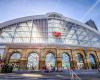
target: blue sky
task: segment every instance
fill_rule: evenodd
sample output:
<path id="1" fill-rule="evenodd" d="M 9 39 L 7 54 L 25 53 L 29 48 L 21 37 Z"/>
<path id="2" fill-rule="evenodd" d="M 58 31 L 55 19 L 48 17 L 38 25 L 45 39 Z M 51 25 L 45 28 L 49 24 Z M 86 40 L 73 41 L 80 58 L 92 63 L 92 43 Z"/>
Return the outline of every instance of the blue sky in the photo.
<path id="1" fill-rule="evenodd" d="M 57 12 L 62 14 L 67 17 L 71 17 L 70 18 L 78 20 L 82 22 L 85 22 L 90 19 L 93 19 L 98 27 L 98 28 L 100 32 L 100 0 L 0 0 L 0 22 L 4 22 L 9 20 L 21 17 L 26 16 L 36 15 L 43 14 L 50 12 Z"/>

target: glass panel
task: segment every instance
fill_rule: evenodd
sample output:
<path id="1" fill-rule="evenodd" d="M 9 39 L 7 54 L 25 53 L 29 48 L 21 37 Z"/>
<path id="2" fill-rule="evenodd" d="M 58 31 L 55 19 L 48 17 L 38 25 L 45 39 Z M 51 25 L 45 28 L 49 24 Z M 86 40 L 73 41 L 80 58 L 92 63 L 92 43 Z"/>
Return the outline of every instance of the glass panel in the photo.
<path id="1" fill-rule="evenodd" d="M 14 35 L 14 32 L 10 32 L 6 31 L 8 32 L 4 32 L 0 35 L 3 37 L 8 38 L 6 37 L 10 38 L 11 36 L 11 39 Z"/>
<path id="2" fill-rule="evenodd" d="M 64 32 L 65 26 L 63 22 L 63 21 L 58 20 L 54 19 L 50 19 L 52 20 L 48 20 L 48 41 L 49 43 L 53 43 L 57 44 L 60 43 L 58 44 L 62 43 L 63 44 L 64 40 L 63 42 L 64 39 L 63 38 L 65 35 L 65 30 Z M 60 36 L 59 37 L 55 37 L 53 33 L 55 33 L 53 32 L 60 33 Z M 62 35 L 63 35 L 63 36 L 62 37 Z"/>
<path id="3" fill-rule="evenodd" d="M 20 23 L 19 26 L 26 26 L 26 23 Z"/>
<path id="4" fill-rule="evenodd" d="M 77 54 L 76 57 L 77 61 L 77 65 L 78 69 L 82 69 L 84 66 L 83 57 L 79 54 Z"/>
<path id="5" fill-rule="evenodd" d="M 25 38 L 30 37 L 30 32 L 24 32 L 20 31 L 22 32 L 16 32 L 15 37 L 27 37 Z"/>
<path id="6" fill-rule="evenodd" d="M 0 42 L 3 43 L 11 43 L 12 42 L 12 38 L 0 38 Z"/>
<path id="7" fill-rule="evenodd" d="M 31 53 L 28 57 L 28 63 L 27 64 L 28 70 L 38 70 L 39 61 L 39 57 L 37 53 Z"/>
<path id="8" fill-rule="evenodd" d="M 92 69 L 96 69 L 97 68 L 95 60 L 94 55 L 90 54 L 89 57 L 90 64 Z"/>
<path id="9" fill-rule="evenodd" d="M 14 38 L 13 42 L 16 43 L 23 43 L 24 42 L 24 38 Z"/>
<path id="10" fill-rule="evenodd" d="M 61 54 L 62 64 L 62 69 L 70 69 L 70 59 L 68 54 L 67 53 L 63 53 Z"/>
<path id="11" fill-rule="evenodd" d="M 23 27 L 23 26 L 18 27 L 16 31 L 31 31 L 31 28 L 26 25 L 26 26 Z"/>
<path id="12" fill-rule="evenodd" d="M 3 31 L 13 31 L 11 32 L 15 31 L 16 27 L 16 25 L 12 26 L 10 26 L 6 28 L 3 29 Z"/>
<path id="13" fill-rule="evenodd" d="M 31 38 L 31 43 L 45 43 L 45 40 L 42 38 Z"/>
<path id="14" fill-rule="evenodd" d="M 100 36 L 92 31 L 89 30 L 85 28 L 82 27 L 84 26 L 79 25 L 69 22 L 57 19 L 49 19 L 48 22 L 46 20 L 42 19 L 41 20 L 39 19 L 40 20 L 28 21 L 21 23 L 19 23 L 15 25 L 7 26 L 7 28 L 2 29 L 0 35 L 1 33 L 0 38 L 0 42 L 3 43 L 11 43 L 13 41 L 15 43 L 30 43 L 31 40 L 32 43 L 44 43 L 46 42 L 56 44 L 63 44 L 61 45 L 69 44 L 74 45 L 72 44 L 79 45 L 80 45 L 88 47 L 100 47 Z M 59 37 L 55 37 L 53 33 L 53 32 L 57 32 L 61 35 Z M 29 39 L 29 37 L 32 37 L 30 41 Z M 13 39 L 14 37 L 14 41 Z"/>
<path id="15" fill-rule="evenodd" d="M 94 56 L 91 54 L 90 53 L 89 58 L 91 64 L 95 64 Z"/>
<path id="16" fill-rule="evenodd" d="M 0 60 L 4 59 L 3 58 L 4 53 L 4 49 L 0 49 Z"/>
<path id="17" fill-rule="evenodd" d="M 52 53 L 48 53 L 46 56 L 45 63 L 48 70 L 52 70 L 52 67 L 54 70 L 55 64 L 55 58 L 53 54 Z"/>
<path id="18" fill-rule="evenodd" d="M 32 36 L 33 38 L 40 37 L 44 37 L 38 32 L 32 32 Z"/>
<path id="19" fill-rule="evenodd" d="M 28 21 L 27 24 L 28 26 L 32 26 L 33 21 Z"/>
<path id="20" fill-rule="evenodd" d="M 13 60 L 19 60 L 21 57 L 20 53 L 13 53 L 10 59 Z"/>

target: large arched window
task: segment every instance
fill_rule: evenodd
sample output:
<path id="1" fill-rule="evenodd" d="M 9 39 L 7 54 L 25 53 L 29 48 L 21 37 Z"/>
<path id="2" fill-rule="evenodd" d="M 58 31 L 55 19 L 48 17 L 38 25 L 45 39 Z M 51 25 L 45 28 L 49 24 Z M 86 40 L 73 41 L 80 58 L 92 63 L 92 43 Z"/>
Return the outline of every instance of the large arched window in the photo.
<path id="1" fill-rule="evenodd" d="M 34 52 L 32 53 L 28 56 L 28 60 L 27 64 L 28 70 L 33 70 L 37 71 L 38 70 L 39 62 L 39 57 L 37 53 Z"/>
<path id="2" fill-rule="evenodd" d="M 83 56 L 78 53 L 77 55 L 76 53 L 76 58 L 78 69 L 82 69 L 84 66 Z"/>
<path id="3" fill-rule="evenodd" d="M 45 62 L 46 66 L 46 67 L 51 68 L 51 67 L 55 67 L 55 58 L 53 54 L 52 53 L 48 53 L 46 56 Z"/>
<path id="4" fill-rule="evenodd" d="M 10 58 L 10 64 L 13 64 L 13 71 L 18 71 L 20 68 L 20 63 L 19 65 L 20 62 L 19 61 L 21 57 L 21 54 L 17 52 L 16 52 L 12 54 Z"/>
<path id="5" fill-rule="evenodd" d="M 92 69 L 93 69 L 97 68 L 95 59 L 93 54 L 90 54 L 89 57 L 89 61 Z"/>
<path id="6" fill-rule="evenodd" d="M 63 53 L 61 54 L 62 64 L 62 68 L 65 69 L 70 69 L 70 58 L 68 54 L 67 53 Z"/>

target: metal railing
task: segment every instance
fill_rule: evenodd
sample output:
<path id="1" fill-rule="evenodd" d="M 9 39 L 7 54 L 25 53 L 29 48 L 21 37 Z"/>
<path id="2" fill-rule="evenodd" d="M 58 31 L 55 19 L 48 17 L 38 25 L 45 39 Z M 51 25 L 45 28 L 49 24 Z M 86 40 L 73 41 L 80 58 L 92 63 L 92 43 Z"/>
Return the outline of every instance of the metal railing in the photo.
<path id="1" fill-rule="evenodd" d="M 70 74 L 71 80 L 83 80 L 72 70 L 70 70 Z"/>

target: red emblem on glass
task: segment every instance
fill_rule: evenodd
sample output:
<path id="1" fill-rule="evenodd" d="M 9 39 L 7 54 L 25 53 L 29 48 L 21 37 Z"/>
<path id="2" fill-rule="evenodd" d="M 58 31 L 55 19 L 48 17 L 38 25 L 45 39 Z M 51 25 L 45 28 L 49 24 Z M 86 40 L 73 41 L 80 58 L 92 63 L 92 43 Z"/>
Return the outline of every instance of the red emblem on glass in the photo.
<path id="1" fill-rule="evenodd" d="M 61 32 L 53 32 L 53 36 L 57 38 L 59 38 L 61 36 Z"/>

